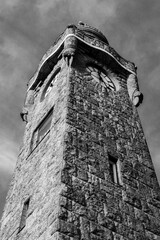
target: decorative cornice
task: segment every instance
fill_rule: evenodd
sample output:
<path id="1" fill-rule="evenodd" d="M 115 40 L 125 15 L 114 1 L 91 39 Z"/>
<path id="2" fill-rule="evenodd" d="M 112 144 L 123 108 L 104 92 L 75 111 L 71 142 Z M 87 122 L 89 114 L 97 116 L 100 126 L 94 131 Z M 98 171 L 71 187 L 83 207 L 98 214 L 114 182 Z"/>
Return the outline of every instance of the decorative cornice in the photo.
<path id="1" fill-rule="evenodd" d="M 102 41 L 106 43 L 107 44 L 109 44 L 108 40 L 106 38 L 101 31 L 98 30 L 98 29 L 88 25 L 89 24 L 84 23 L 80 21 L 78 24 L 77 29 L 81 30 L 82 31 L 87 34 L 87 33 L 93 35 L 95 39 L 95 37 L 97 37 Z"/>
<path id="2" fill-rule="evenodd" d="M 122 67 L 130 73 L 136 75 L 136 68 L 134 64 L 134 63 L 128 61 L 121 57 L 109 44 L 107 40 L 102 33 L 94 28 L 89 28 L 88 24 L 85 30 L 85 28 L 82 30 L 83 27 L 77 27 L 74 25 L 69 25 L 67 28 L 60 36 L 51 48 L 45 54 L 40 62 L 38 69 L 31 81 L 29 88 L 29 90 L 31 89 L 33 85 L 34 85 L 39 81 L 39 77 L 40 73 L 43 69 L 44 66 L 51 57 L 53 58 L 54 56 L 62 46 L 66 39 L 70 37 L 74 37 L 78 39 L 80 41 L 93 48 L 103 52 L 103 53 L 108 55 Z M 86 33 L 90 31 L 91 33 L 92 31 L 92 35 Z"/>

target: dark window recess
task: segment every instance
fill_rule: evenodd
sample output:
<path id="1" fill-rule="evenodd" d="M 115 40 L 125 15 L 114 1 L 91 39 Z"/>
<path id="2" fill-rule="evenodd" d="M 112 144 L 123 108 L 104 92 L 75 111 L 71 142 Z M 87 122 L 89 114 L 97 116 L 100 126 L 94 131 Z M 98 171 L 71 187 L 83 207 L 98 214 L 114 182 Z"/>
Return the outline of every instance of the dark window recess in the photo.
<path id="1" fill-rule="evenodd" d="M 28 216 L 28 212 L 30 200 L 30 198 L 28 198 L 24 203 L 21 217 L 19 229 L 19 233 L 26 225 L 26 220 Z"/>
<path id="2" fill-rule="evenodd" d="M 120 174 L 119 170 L 120 171 L 118 163 L 118 160 L 114 157 L 110 155 L 109 156 L 109 169 L 110 175 L 112 182 L 117 183 L 115 184 L 120 184 Z"/>
<path id="3" fill-rule="evenodd" d="M 43 138 L 49 131 L 50 129 L 52 119 L 53 109 L 54 108 L 52 108 L 47 115 L 42 121 L 36 129 L 33 134 L 32 141 L 32 147 L 30 148 L 34 149 Z"/>
<path id="4" fill-rule="evenodd" d="M 58 80 L 60 73 L 61 68 L 58 68 L 52 75 L 48 81 L 42 93 L 41 100 L 39 101 L 42 101 L 51 91 L 55 82 Z"/>

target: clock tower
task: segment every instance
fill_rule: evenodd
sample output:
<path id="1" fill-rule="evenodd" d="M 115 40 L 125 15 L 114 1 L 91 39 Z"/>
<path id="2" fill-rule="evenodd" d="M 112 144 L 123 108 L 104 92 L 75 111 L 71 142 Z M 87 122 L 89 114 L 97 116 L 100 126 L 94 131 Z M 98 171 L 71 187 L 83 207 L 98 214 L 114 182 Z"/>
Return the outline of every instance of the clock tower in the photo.
<path id="1" fill-rule="evenodd" d="M 22 119 L 26 122 L 23 144 L 19 154 L 15 170 L 8 194 L 1 222 L 1 229 L 0 234 L 1 240 L 95 240 L 156 240 L 160 234 L 160 193 L 158 183 L 137 110 L 143 98 L 138 86 L 137 74 L 135 65 L 121 57 L 109 44 L 105 36 L 98 30 L 81 22 L 77 26 L 69 25 L 43 57 L 35 74 L 29 82 L 24 106 L 21 115 Z"/>

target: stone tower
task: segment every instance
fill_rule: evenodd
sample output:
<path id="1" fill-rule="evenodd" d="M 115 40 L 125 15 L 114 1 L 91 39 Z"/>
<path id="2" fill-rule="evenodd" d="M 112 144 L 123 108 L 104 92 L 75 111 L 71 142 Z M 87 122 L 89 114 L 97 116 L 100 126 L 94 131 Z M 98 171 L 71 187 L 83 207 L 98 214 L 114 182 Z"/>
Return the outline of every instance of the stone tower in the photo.
<path id="1" fill-rule="evenodd" d="M 135 65 L 119 56 L 117 52 L 111 47 L 103 34 L 98 30 L 80 22 L 77 26 L 70 24 L 55 43 L 43 57 L 34 76 L 29 82 L 25 103 L 21 116 L 26 123 L 23 145 L 19 154 L 17 164 L 7 197 L 1 224 L 1 240 L 131 240 L 155 240 L 160 234 L 160 191 L 150 155 L 136 108 L 142 102 L 142 94 L 139 92 Z"/>

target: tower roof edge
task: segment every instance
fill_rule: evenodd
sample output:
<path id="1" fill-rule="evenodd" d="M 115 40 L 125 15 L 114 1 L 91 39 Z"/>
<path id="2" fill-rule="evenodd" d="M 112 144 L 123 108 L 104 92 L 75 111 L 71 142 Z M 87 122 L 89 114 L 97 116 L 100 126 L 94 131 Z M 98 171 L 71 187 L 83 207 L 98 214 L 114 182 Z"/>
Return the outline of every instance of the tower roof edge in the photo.
<path id="1" fill-rule="evenodd" d="M 135 64 L 131 62 L 126 60 L 122 57 L 109 45 L 108 41 L 104 35 L 99 30 L 84 23 L 80 22 L 79 22 L 77 26 L 73 24 L 69 24 L 65 30 L 57 39 L 54 43 L 42 58 L 39 65 L 38 69 L 31 80 L 30 81 L 28 89 L 30 89 L 34 86 L 36 86 L 39 81 L 43 81 L 43 80 L 51 70 L 52 66 L 55 62 L 60 53 L 62 52 L 64 43 L 65 42 L 67 38 L 72 37 L 72 36 L 76 38 L 80 41 L 94 49 L 96 49 L 108 55 L 111 59 L 119 64 L 119 65 L 130 73 L 136 75 L 136 68 Z M 53 64 L 50 63 L 53 62 Z M 47 71 L 45 70 L 48 69 Z"/>

